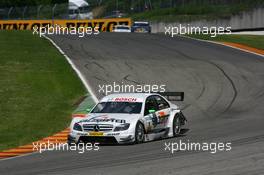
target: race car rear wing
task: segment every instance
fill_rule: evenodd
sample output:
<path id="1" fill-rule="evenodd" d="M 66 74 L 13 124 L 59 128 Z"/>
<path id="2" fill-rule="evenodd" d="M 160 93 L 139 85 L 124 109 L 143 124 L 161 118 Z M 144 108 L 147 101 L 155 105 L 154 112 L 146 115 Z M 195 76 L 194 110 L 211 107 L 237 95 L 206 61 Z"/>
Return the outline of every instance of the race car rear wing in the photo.
<path id="1" fill-rule="evenodd" d="M 183 101 L 184 99 L 184 92 L 156 92 L 159 94 L 162 96 L 163 96 L 169 101 Z"/>

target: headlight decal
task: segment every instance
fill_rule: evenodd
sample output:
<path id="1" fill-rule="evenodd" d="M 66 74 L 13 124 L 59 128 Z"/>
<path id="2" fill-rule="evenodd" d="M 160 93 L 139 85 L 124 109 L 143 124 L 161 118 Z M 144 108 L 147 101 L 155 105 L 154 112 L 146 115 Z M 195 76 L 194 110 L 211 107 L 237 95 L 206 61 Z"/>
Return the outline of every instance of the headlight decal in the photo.
<path id="1" fill-rule="evenodd" d="M 114 131 L 123 131 L 128 129 L 130 125 L 129 123 L 124 123 L 126 124 L 122 124 L 120 125 L 115 127 Z"/>
<path id="2" fill-rule="evenodd" d="M 78 131 L 82 131 L 82 128 L 80 124 L 76 123 L 75 123 L 73 127 L 74 130 Z"/>

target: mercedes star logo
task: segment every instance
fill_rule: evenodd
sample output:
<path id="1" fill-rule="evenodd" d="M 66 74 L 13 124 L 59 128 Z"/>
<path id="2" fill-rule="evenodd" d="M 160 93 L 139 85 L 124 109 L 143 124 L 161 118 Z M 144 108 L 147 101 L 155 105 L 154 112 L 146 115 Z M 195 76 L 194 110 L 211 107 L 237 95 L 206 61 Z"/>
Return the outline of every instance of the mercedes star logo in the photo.
<path id="1" fill-rule="evenodd" d="M 94 127 L 94 131 L 99 131 L 100 129 L 99 125 L 95 125 Z"/>

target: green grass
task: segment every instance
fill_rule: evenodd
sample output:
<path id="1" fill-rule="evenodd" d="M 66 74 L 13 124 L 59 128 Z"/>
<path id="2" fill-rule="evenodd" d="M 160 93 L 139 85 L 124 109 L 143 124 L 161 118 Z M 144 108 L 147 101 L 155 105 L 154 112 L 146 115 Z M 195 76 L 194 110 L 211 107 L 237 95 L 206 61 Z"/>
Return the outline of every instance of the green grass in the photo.
<path id="1" fill-rule="evenodd" d="M 188 3 L 184 5 L 179 5 L 172 8 L 157 8 L 152 10 L 139 13 L 130 14 L 129 16 L 133 19 L 136 20 L 147 20 L 155 22 L 172 22 L 177 21 L 182 22 L 186 22 L 205 19 L 206 20 L 211 20 L 219 18 L 228 18 L 235 14 L 237 14 L 240 12 L 249 10 L 255 7 L 263 6 L 264 5 L 264 1 L 262 0 L 244 0 L 246 1 L 242 1 L 239 3 L 230 3 L 210 4 L 211 3 L 204 1 L 206 2 L 199 4 L 198 2 L 197 4 L 193 3 Z"/>
<path id="2" fill-rule="evenodd" d="M 43 38 L 40 38 L 29 31 L 0 31 L 0 118 L 0 150 L 15 147 L 19 145 L 27 144 L 62 130 L 69 126 L 71 118 L 71 114 L 75 107 L 73 105 L 78 99 L 86 93 L 85 89 L 75 73 L 65 59 L 55 48 L 50 42 Z"/>
<path id="3" fill-rule="evenodd" d="M 176 8 L 171 8 L 157 9 L 150 11 L 140 13 L 132 14 L 131 17 L 135 20 L 141 20 L 160 21 L 164 22 L 183 21 L 191 21 L 199 19 L 214 19 L 220 17 L 227 17 L 231 15 L 230 8 L 230 6 L 226 5 L 214 5 L 216 6 L 208 5 L 194 5 L 190 4 L 190 5 L 175 7 Z"/>
<path id="4" fill-rule="evenodd" d="M 200 39 L 216 41 L 225 42 L 231 42 L 245 45 L 259 49 L 264 49 L 264 36 L 256 35 L 219 35 L 215 37 L 212 37 L 208 35 L 188 35 L 188 36 Z"/>

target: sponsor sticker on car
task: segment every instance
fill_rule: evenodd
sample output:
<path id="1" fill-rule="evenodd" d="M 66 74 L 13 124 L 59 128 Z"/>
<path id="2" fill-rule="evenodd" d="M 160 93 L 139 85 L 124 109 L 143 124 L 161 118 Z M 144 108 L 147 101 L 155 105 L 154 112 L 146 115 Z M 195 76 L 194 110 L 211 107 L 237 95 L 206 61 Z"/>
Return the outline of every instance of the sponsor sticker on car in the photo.
<path id="1" fill-rule="evenodd" d="M 145 32 L 145 29 L 143 28 L 138 28 L 137 27 L 136 32 Z"/>
<path id="2" fill-rule="evenodd" d="M 88 135 L 91 136 L 103 136 L 105 134 L 102 132 L 89 132 Z"/>
<path id="3" fill-rule="evenodd" d="M 127 97 L 118 97 L 114 98 L 110 98 L 106 100 L 109 102 L 143 102 L 143 99 L 141 98 Z"/>

